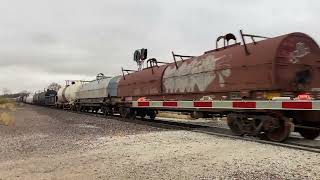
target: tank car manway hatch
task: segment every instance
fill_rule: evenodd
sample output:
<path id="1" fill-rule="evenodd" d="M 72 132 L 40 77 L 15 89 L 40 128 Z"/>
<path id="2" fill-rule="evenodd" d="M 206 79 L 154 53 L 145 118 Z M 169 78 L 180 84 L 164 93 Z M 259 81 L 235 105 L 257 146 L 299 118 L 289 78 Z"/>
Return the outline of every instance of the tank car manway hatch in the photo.
<path id="1" fill-rule="evenodd" d="M 240 31 L 242 43 L 238 43 L 234 35 L 230 33 L 219 37 L 216 42 L 216 49 L 208 51 L 199 56 L 183 56 L 172 53 L 174 62 L 170 63 L 160 62 L 153 58 L 147 60 L 147 67 L 143 68 L 142 64 L 147 58 L 145 49 L 135 53 L 134 59 L 139 66 L 138 70 L 130 70 L 122 69 L 123 78 L 120 79 L 118 94 L 124 102 L 128 103 L 120 113 L 124 116 L 139 116 L 143 117 L 147 115 L 154 119 L 158 110 L 191 112 L 196 117 L 204 117 L 214 114 L 226 115 L 230 129 L 237 135 L 249 134 L 258 136 L 262 135 L 273 141 L 285 141 L 293 129 L 309 140 L 320 136 L 320 92 L 316 91 L 320 86 L 320 68 L 319 64 L 320 54 L 319 46 L 308 35 L 301 33 L 293 33 L 271 38 L 244 33 Z M 252 42 L 248 44 L 246 38 L 250 38 Z M 218 46 L 223 39 L 223 47 Z M 262 41 L 256 41 L 258 37 Z"/>

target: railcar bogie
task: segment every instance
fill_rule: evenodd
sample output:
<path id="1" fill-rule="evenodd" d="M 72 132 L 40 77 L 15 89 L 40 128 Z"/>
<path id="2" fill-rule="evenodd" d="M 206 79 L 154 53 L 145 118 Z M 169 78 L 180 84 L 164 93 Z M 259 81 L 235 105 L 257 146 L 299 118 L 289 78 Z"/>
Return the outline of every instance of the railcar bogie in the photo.
<path id="1" fill-rule="evenodd" d="M 248 134 L 254 136 L 263 136 L 272 141 L 282 142 L 287 139 L 294 126 L 290 120 L 281 114 L 275 112 L 263 113 L 254 113 L 248 114 L 248 112 L 244 112 L 240 113 L 230 113 L 227 117 L 227 121 L 228 125 L 233 133 L 237 135 L 241 135 Z"/>

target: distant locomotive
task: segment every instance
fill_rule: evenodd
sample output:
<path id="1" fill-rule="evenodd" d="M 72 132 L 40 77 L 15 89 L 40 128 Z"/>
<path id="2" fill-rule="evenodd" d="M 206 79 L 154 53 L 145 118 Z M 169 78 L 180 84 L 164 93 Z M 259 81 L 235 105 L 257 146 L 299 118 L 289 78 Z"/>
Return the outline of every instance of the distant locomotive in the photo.
<path id="1" fill-rule="evenodd" d="M 106 77 L 101 74 L 97 76 L 96 80 L 86 83 L 74 83 L 59 90 L 58 95 L 57 105 L 80 111 L 92 110 L 96 112 L 101 111 L 107 114 L 120 113 L 123 117 L 148 116 L 153 120 L 159 110 L 187 111 L 197 118 L 210 116 L 216 114 L 226 115 L 230 129 L 235 133 L 239 135 L 247 134 L 262 135 L 273 141 L 282 141 L 286 139 L 294 127 L 304 138 L 314 139 L 320 135 L 320 111 L 306 110 L 283 110 L 275 108 L 256 108 L 256 102 L 263 102 L 275 99 L 279 99 L 294 102 L 293 98 L 302 97 L 307 101 L 320 99 L 320 49 L 316 42 L 306 34 L 300 33 L 292 33 L 273 38 L 244 34 L 240 30 L 242 44 L 237 42 L 234 35 L 228 34 L 217 39 L 216 49 L 208 51 L 199 56 L 185 56 L 173 54 L 174 62 L 170 63 L 161 62 L 153 58 L 147 60 L 147 67 L 143 69 L 142 65 L 147 58 L 147 53 L 146 49 L 136 51 L 133 58 L 139 65 L 139 71 L 122 69 L 123 76 Z M 218 108 L 212 108 L 212 104 L 216 101 L 226 104 L 245 104 L 245 108 L 222 108 L 228 106 L 222 106 Z M 132 102 L 140 102 L 144 105 L 151 105 L 147 102 L 153 103 L 154 107 L 135 107 Z M 187 105 L 179 109 L 178 104 L 188 104 L 200 101 L 193 107 Z M 245 37 L 250 37 L 253 43 L 246 43 Z M 223 40 L 223 47 L 218 48 L 219 40 Z M 255 38 L 266 38 L 257 42 Z M 197 108 L 204 105 L 209 108 Z M 161 109 L 159 104 L 165 105 Z M 182 58 L 178 62 L 176 58 Z M 234 41 L 233 45 L 228 43 Z"/>
<path id="2" fill-rule="evenodd" d="M 42 92 L 35 93 L 32 97 L 33 98 L 31 102 L 31 97 L 27 98 L 27 102 L 30 103 L 38 105 L 51 106 L 55 106 L 56 104 L 57 91 L 48 89 Z"/>

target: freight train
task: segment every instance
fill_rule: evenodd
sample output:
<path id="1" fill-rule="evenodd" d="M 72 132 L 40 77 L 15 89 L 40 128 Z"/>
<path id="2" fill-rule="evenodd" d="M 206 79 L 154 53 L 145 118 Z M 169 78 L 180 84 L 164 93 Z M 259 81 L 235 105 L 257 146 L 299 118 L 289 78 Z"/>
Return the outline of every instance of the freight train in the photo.
<path id="1" fill-rule="evenodd" d="M 118 113 L 125 118 L 143 117 L 155 118 L 158 111 L 164 110 L 184 112 L 189 112 L 195 118 L 209 117 L 215 114 L 226 116 L 228 125 L 234 134 L 241 135 L 247 134 L 265 137 L 273 141 L 283 141 L 287 139 L 291 131 L 295 130 L 308 139 L 316 139 L 320 133 L 320 49 L 316 42 L 305 33 L 292 33 L 270 38 L 240 32 L 242 43 L 238 42 L 235 36 L 230 33 L 219 37 L 216 42 L 216 48 L 205 52 L 199 56 L 192 56 L 178 55 L 173 52 L 173 63 L 161 62 L 154 58 L 147 59 L 147 49 L 135 50 L 134 59 L 139 66 L 138 70 L 122 69 L 122 75 L 111 77 L 98 74 L 95 80 L 89 82 L 77 81 L 68 81 L 67 85 L 58 90 L 54 105 L 59 108 L 65 108 L 77 111 L 87 111 L 102 112 L 107 115 Z M 37 100 L 37 97 L 48 97 L 47 93 L 33 95 L 33 103 L 53 105 L 51 100 L 49 104 L 42 100 Z M 252 42 L 246 42 L 250 38 Z M 220 48 L 218 44 L 223 44 Z"/>
<path id="2" fill-rule="evenodd" d="M 55 90 L 52 90 L 48 89 L 41 92 L 42 91 L 39 91 L 33 94 L 29 94 L 18 99 L 18 101 L 24 102 L 24 103 L 40 105 L 47 106 L 51 106 L 56 105 L 57 93 Z"/>

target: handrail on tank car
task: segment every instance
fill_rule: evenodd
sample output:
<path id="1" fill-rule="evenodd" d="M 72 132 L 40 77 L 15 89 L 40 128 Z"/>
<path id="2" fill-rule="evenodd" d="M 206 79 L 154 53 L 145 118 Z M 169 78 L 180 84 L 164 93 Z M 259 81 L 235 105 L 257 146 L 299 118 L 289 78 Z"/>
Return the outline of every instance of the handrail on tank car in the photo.
<path id="1" fill-rule="evenodd" d="M 172 50 L 172 54 L 175 64 L 177 70 L 179 68 L 176 60 L 176 57 L 180 57 L 181 60 L 184 61 L 183 57 L 184 58 L 192 58 L 196 56 L 181 55 L 175 54 Z"/>
<path id="2" fill-rule="evenodd" d="M 160 68 L 159 67 L 158 63 L 163 64 L 169 64 L 171 63 L 157 61 L 157 59 L 155 58 L 151 58 L 147 60 L 147 67 L 144 69 L 148 69 L 151 68 L 152 70 L 152 75 L 154 73 L 153 68 L 154 67 Z"/>
<path id="3" fill-rule="evenodd" d="M 127 74 L 131 74 L 128 72 L 138 72 L 135 70 L 125 69 L 124 70 L 122 66 L 121 68 L 122 74 L 125 81 L 125 76 L 124 72 L 127 72 Z"/>
<path id="4" fill-rule="evenodd" d="M 91 82 L 97 80 L 98 80 L 98 81 L 103 79 L 112 78 L 112 76 L 106 76 L 102 73 L 98 73 L 96 76 L 96 79 L 89 82 Z"/>
<path id="5" fill-rule="evenodd" d="M 79 82 L 84 83 L 85 82 L 89 82 L 91 81 L 79 80 L 65 80 L 66 84 L 66 86 L 69 86 L 71 81 L 71 84 L 75 84 L 75 82 Z"/>
<path id="6" fill-rule="evenodd" d="M 256 44 L 257 44 L 257 43 L 254 38 L 264 38 L 268 39 L 269 37 L 262 36 L 249 34 L 244 34 L 242 30 L 240 30 L 240 33 L 244 47 L 244 48 L 246 55 L 250 55 L 250 53 L 248 49 L 247 45 L 245 41 L 245 38 L 243 37 L 250 37 L 253 43 Z"/>
<path id="7" fill-rule="evenodd" d="M 157 67 L 159 67 L 158 63 L 159 64 L 171 64 L 167 62 L 161 62 L 159 61 L 155 58 L 150 58 L 152 59 L 148 59 L 147 62 L 147 67 L 144 69 L 151 68 L 152 68 L 156 66 Z"/>
<path id="8" fill-rule="evenodd" d="M 216 51 L 218 51 L 220 49 L 224 49 L 230 46 L 231 46 L 233 45 L 229 45 L 229 41 L 232 40 L 236 41 L 235 42 L 234 44 L 237 44 L 237 40 L 234 34 L 230 33 L 227 34 L 223 36 L 219 36 L 216 40 Z M 223 48 L 218 48 L 218 43 L 222 38 L 223 40 Z"/>

